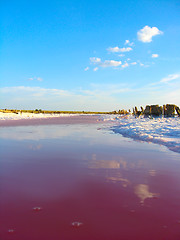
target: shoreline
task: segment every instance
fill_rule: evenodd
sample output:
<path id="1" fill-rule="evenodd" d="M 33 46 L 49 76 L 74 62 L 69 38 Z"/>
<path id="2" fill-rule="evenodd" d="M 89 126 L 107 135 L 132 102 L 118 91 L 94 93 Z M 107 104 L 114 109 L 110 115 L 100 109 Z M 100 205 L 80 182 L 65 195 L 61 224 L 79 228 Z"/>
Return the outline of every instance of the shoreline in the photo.
<path id="1" fill-rule="evenodd" d="M 3 114 L 3 117 L 0 113 L 0 128 L 5 127 L 29 126 L 52 125 L 57 125 L 92 124 L 105 124 L 109 131 L 116 134 L 120 134 L 125 137 L 131 138 L 135 141 L 140 141 L 157 144 L 165 146 L 170 150 L 174 152 L 180 153 L 180 135 L 179 118 L 144 118 L 142 117 L 136 118 L 133 116 L 122 116 L 116 117 L 115 115 L 111 115 L 93 114 L 89 115 L 85 114 L 61 114 L 57 115 L 43 114 L 23 114 L 21 115 Z"/>

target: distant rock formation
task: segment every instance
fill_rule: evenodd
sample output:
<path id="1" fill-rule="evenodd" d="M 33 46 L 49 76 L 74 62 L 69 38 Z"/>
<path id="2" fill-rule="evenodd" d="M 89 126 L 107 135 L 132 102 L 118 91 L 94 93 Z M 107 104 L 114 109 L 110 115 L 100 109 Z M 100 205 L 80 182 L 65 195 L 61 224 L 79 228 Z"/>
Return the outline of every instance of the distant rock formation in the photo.
<path id="1" fill-rule="evenodd" d="M 175 109 L 178 115 L 179 117 L 180 115 L 180 109 L 177 105 L 175 108 Z"/>
<path id="2" fill-rule="evenodd" d="M 177 106 L 173 104 L 165 104 L 167 105 L 163 105 L 163 107 L 158 105 L 147 105 L 144 111 L 143 107 L 141 107 L 141 111 L 139 111 L 138 112 L 137 107 L 133 108 L 133 114 L 138 116 L 142 115 L 149 116 L 159 116 L 163 115 L 167 117 L 170 117 L 175 116 L 176 112 L 179 117 L 180 115 L 180 108 Z"/>

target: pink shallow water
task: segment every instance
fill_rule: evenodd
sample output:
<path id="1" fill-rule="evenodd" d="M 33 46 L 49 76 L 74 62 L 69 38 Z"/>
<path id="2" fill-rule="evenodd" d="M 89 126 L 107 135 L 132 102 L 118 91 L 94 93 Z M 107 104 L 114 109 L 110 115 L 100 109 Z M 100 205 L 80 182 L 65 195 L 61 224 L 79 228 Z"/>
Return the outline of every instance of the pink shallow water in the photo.
<path id="1" fill-rule="evenodd" d="M 113 134 L 102 128 L 101 124 L 97 125 L 89 124 L 28 126 L 16 127 L 1 127 L 1 168 L 0 172 L 1 182 L 0 189 L 1 193 L 0 204 L 1 209 L 0 222 L 0 240 L 72 240 L 110 240 L 130 239 L 147 240 L 180 240 L 180 167 L 179 154 L 170 151 L 162 146 L 138 142 Z"/>
<path id="2" fill-rule="evenodd" d="M 67 113 L 67 116 L 56 117 L 44 118 L 35 118 L 19 119 L 15 120 L 13 119 L 1 120 L 0 118 L 0 127 L 7 126 L 23 126 L 36 125 L 40 125 L 65 124 L 77 124 L 84 123 L 82 124 L 93 123 L 97 123 L 98 120 L 99 122 L 99 116 L 97 115 L 76 115 L 69 116 Z"/>

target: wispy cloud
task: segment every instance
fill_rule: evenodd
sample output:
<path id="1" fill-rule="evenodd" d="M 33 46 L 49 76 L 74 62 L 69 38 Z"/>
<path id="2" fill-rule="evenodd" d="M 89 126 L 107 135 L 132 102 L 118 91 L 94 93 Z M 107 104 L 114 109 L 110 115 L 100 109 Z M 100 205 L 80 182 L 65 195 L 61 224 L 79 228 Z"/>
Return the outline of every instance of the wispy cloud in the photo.
<path id="1" fill-rule="evenodd" d="M 32 77 L 27 79 L 30 81 L 42 81 L 44 80 L 40 77 Z"/>
<path id="2" fill-rule="evenodd" d="M 0 88 L 1 102 L 2 108 L 34 109 L 38 108 L 45 109 L 70 110 L 74 109 L 85 110 L 110 111 L 110 110 L 134 107 L 134 105 L 149 104 L 165 104 L 168 98 L 168 103 L 174 103 L 180 106 L 180 100 L 179 96 L 180 90 L 180 81 L 172 81 L 179 78 L 180 78 L 180 74 L 171 74 L 161 80 L 155 84 L 150 83 L 142 85 L 141 87 L 136 83 L 127 83 L 125 79 L 120 79 L 121 83 L 117 84 L 108 83 L 106 84 L 91 83 L 88 87 L 84 89 L 80 88 L 71 90 L 56 89 L 24 86 L 8 87 Z M 164 83 L 170 81 L 169 85 Z M 129 65 L 133 65 L 131 62 Z"/>
<path id="3" fill-rule="evenodd" d="M 143 63 L 139 60 L 138 59 L 136 63 L 140 64 L 139 65 L 139 66 L 144 67 L 146 68 L 150 66 L 149 64 L 145 63 Z"/>
<path id="4" fill-rule="evenodd" d="M 130 47 L 126 47 L 120 48 L 117 46 L 115 47 L 110 47 L 107 49 L 108 51 L 113 53 L 122 52 L 128 52 L 134 50 Z"/>
<path id="5" fill-rule="evenodd" d="M 157 35 L 163 34 L 162 30 L 161 32 L 157 27 L 152 27 L 152 28 L 148 26 L 145 26 L 145 27 L 141 29 L 137 32 L 138 40 L 145 43 L 150 42 L 152 41 L 152 37 L 156 36 Z"/>
<path id="6" fill-rule="evenodd" d="M 159 81 L 163 83 L 167 83 L 167 82 L 175 80 L 180 78 L 180 74 L 171 74 L 166 77 L 160 80 L 162 81 Z"/>
<path id="7" fill-rule="evenodd" d="M 132 91 L 126 83 L 116 84 L 96 84 L 92 83 L 89 88 L 90 89 L 81 89 L 71 90 L 67 91 L 67 90 L 48 88 L 34 87 L 25 86 L 7 87 L 0 88 L 0 92 L 3 94 L 11 94 L 20 95 L 26 97 L 32 96 L 33 97 L 41 97 L 46 96 L 47 98 L 51 96 L 58 97 L 64 97 L 81 96 L 82 93 L 88 96 L 90 95 L 97 96 L 99 95 L 108 96 L 112 95 L 116 93 Z"/>
<path id="8" fill-rule="evenodd" d="M 57 89 L 52 89 L 37 87 L 21 86 L 17 86 L 15 87 L 5 87 L 0 89 L 0 92 L 5 93 L 18 93 L 18 92 L 22 94 L 29 94 L 33 96 L 41 96 L 49 94 L 50 95 L 58 95 L 69 96 L 70 94 L 71 93 L 65 90 Z"/>
<path id="9" fill-rule="evenodd" d="M 132 91 L 131 87 L 127 84 L 126 83 L 114 84 L 110 83 L 104 84 L 92 83 L 91 86 L 92 90 L 90 91 L 85 90 L 87 94 L 96 95 L 102 95 L 106 96 L 105 95 L 109 96 L 120 93 L 126 92 L 130 92 Z M 84 93 L 84 90 L 83 91 Z"/>
<path id="10" fill-rule="evenodd" d="M 100 111 L 110 111 L 119 106 L 118 100 L 117 102 L 116 97 L 119 93 L 129 92 L 128 87 L 124 86 L 114 86 L 110 84 L 108 86 L 104 86 L 100 84 L 99 86 L 91 86 L 87 89 L 76 89 L 67 91 L 60 89 L 49 89 L 37 87 L 28 87 L 24 86 L 12 87 L 8 87 L 0 88 L 1 98 L 2 96 L 1 107 L 4 108 L 33 109 L 39 108 L 44 109 L 70 110 L 75 109 L 79 110 Z"/>

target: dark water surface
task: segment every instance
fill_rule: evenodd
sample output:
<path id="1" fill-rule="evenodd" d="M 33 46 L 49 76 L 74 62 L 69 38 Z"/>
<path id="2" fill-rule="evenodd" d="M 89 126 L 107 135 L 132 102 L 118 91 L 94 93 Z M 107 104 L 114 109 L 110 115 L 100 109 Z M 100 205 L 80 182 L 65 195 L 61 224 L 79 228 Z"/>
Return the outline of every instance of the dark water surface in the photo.
<path id="1" fill-rule="evenodd" d="M 0 168 L 0 240 L 7 240 L 129 240 L 133 239 L 144 240 L 180 240 L 180 154 L 173 152 L 162 146 L 134 141 L 112 133 L 105 129 L 100 129 L 102 124 L 77 124 L 75 125 L 52 125 L 12 127 L 1 127 L 0 132 L 1 157 Z"/>

